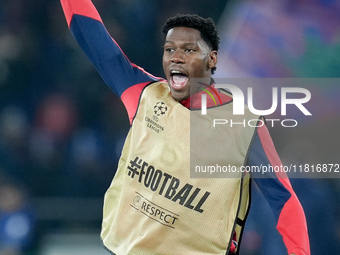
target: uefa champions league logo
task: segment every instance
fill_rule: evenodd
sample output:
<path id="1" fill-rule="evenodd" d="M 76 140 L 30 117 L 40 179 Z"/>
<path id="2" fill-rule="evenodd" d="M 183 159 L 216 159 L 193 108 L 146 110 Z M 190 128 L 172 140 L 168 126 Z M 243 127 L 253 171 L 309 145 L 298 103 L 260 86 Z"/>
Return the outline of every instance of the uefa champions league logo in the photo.
<path id="1" fill-rule="evenodd" d="M 167 109 L 167 105 L 163 102 L 157 102 L 157 103 L 154 107 L 154 112 L 157 116 L 164 115 L 166 113 Z"/>

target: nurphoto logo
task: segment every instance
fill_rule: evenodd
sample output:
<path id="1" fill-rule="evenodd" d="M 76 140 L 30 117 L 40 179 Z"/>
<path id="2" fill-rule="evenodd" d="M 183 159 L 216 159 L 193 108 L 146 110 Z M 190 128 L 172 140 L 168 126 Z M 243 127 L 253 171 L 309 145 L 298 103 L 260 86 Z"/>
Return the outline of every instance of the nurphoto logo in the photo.
<path id="1" fill-rule="evenodd" d="M 220 105 L 223 105 L 216 89 L 223 89 L 231 92 L 233 99 L 233 115 L 238 116 L 245 115 L 245 109 L 246 105 L 251 113 L 261 116 L 267 116 L 276 112 L 279 105 L 281 110 L 280 116 L 287 116 L 287 106 L 292 105 L 298 109 L 304 116 L 311 116 L 312 114 L 305 105 L 311 98 L 311 93 L 308 89 L 300 87 L 275 87 L 269 88 L 271 91 L 271 106 L 266 109 L 259 109 L 255 108 L 254 103 L 253 87 L 247 87 L 246 94 L 246 98 L 243 91 L 238 86 L 230 84 L 215 84 L 214 88 L 210 86 L 215 95 L 204 88 L 198 88 L 201 90 L 207 92 L 201 95 L 201 115 L 207 115 L 207 94 L 211 97 L 215 104 L 217 106 L 216 96 L 219 100 Z M 213 126 L 230 124 L 231 126 L 236 125 L 252 126 L 259 127 L 265 124 L 263 120 L 245 120 L 242 122 L 235 122 L 231 119 L 224 119 L 214 119 Z M 275 123 L 279 122 L 282 127 L 294 127 L 298 125 L 298 121 L 295 119 L 265 119 L 270 126 L 274 127 Z M 198 83 L 207 86 L 207 85 L 200 82 Z"/>

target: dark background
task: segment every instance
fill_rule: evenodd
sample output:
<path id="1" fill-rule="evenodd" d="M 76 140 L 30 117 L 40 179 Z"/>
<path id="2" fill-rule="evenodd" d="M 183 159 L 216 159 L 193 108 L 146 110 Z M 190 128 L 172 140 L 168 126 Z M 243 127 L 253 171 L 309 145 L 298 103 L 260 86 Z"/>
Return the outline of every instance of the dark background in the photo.
<path id="1" fill-rule="evenodd" d="M 71 236 L 78 252 L 85 253 L 79 249 L 87 240 L 84 236 L 98 235 L 100 229 L 101 211 L 103 196 L 113 177 L 124 139 L 129 127 L 125 110 L 118 98 L 108 89 L 78 46 L 68 30 L 59 1 L 54 0 L 0 0 L 0 254 L 54 254 L 51 247 L 67 247 L 65 237 Z M 292 1 L 285 0 L 277 1 L 264 0 L 258 1 L 214 1 L 198 0 L 194 1 L 152 0 L 93 0 L 108 30 L 131 60 L 156 76 L 163 76 L 161 64 L 163 38 L 159 30 L 167 18 L 177 13 L 195 13 L 205 17 L 212 17 L 219 26 L 221 41 L 216 77 L 335 78 L 340 77 L 340 1 L 330 0 Z M 312 109 L 319 112 L 309 120 L 301 119 L 299 127 L 293 130 L 278 128 L 269 129 L 283 162 L 340 163 L 339 158 L 339 87 L 326 85 L 312 91 Z M 292 184 L 305 210 L 310 232 L 312 255 L 339 254 L 339 206 L 340 192 L 338 179 L 304 179 L 292 179 Z M 274 219 L 261 196 L 254 187 L 253 204 L 243 241 L 242 254 L 260 255 L 269 254 L 285 254 L 282 242 L 275 231 Z M 11 216 L 19 214 L 26 218 L 16 218 L 15 224 L 7 225 Z"/>

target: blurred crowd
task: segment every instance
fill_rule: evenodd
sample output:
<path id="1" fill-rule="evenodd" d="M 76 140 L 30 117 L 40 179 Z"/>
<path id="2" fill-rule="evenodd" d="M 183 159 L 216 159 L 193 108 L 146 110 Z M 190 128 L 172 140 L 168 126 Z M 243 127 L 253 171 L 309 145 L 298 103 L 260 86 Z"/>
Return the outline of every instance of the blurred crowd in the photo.
<path id="1" fill-rule="evenodd" d="M 220 56 L 216 75 L 221 78 L 228 77 L 251 78 L 340 78 L 340 1 L 332 0 L 323 0 L 295 1 L 283 0 L 277 1 L 261 0 L 259 1 L 244 1 L 225 11 L 219 23 L 221 38 Z M 307 163 L 311 164 L 339 162 L 339 147 L 340 139 L 338 134 L 340 126 L 340 93 L 339 80 L 333 84 L 331 80 L 323 80 L 319 85 L 314 87 L 306 83 L 304 87 L 311 91 L 312 99 L 308 107 L 313 113 L 313 118 L 307 118 L 295 113 L 292 117 L 299 121 L 299 126 L 290 130 L 286 128 L 275 127 L 270 129 L 274 142 L 284 165 L 292 163 L 297 165 Z M 295 191 L 305 211 L 309 232 L 312 254 L 340 254 L 340 220 L 339 216 L 340 208 L 340 186 L 339 176 L 332 179 L 319 178 L 315 179 L 308 178 L 308 173 L 304 178 L 290 179 Z M 275 222 L 269 208 L 257 188 L 253 187 L 252 205 L 246 227 L 241 254 L 253 255 L 266 254 L 283 255 L 287 254 L 280 236 L 274 228 Z M 262 104 L 271 105 L 270 87 L 258 83 L 254 89 L 259 97 Z M 282 119 L 279 113 L 271 118 Z"/>
<path id="2" fill-rule="evenodd" d="M 16 255 L 33 243 L 34 224 L 39 218 L 39 212 L 35 212 L 29 203 L 30 198 L 53 197 L 102 197 L 112 179 L 129 125 L 125 110 L 121 102 L 105 85 L 76 43 L 68 30 L 59 1 L 45 0 L 0 0 L 0 255 Z M 131 60 L 157 76 L 163 76 L 161 63 L 162 43 L 161 26 L 167 18 L 177 13 L 193 13 L 212 18 L 219 24 L 221 43 L 220 59 L 216 75 L 222 77 L 340 77 L 340 0 L 314 0 L 306 1 L 280 0 L 245 1 L 241 3 L 230 0 L 226 8 L 226 1 L 187 0 L 176 2 L 169 0 L 93 0 L 101 15 L 108 30 Z M 338 254 L 339 233 L 338 220 L 340 193 L 335 181 L 293 180 L 310 219 L 313 232 L 321 238 L 313 238 L 315 249 L 331 242 L 327 253 L 314 252 L 314 254 Z M 260 225 L 266 221 L 267 214 L 263 212 L 262 217 L 256 217 L 266 205 L 254 195 L 255 213 L 250 214 L 249 231 L 244 235 L 247 254 L 260 255 L 259 250 L 264 247 L 270 255 L 270 249 L 275 249 L 276 242 L 265 242 L 265 228 L 256 227 L 255 218 Z M 273 129 L 275 141 L 280 144 L 280 134 Z M 339 111 L 335 111 L 331 117 L 339 121 Z M 327 217 L 331 221 L 319 223 L 319 217 Z M 331 153 L 339 155 L 338 149 L 334 148 Z M 322 207 L 315 203 L 316 196 Z M 289 151 L 282 146 L 283 153 Z M 310 186 L 316 187 L 311 193 Z"/>

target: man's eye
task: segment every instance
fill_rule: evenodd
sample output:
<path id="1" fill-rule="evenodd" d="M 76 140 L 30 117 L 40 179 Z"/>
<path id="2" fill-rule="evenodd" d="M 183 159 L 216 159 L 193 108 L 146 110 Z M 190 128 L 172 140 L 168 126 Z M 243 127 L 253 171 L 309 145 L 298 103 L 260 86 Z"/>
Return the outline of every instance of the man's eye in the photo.
<path id="1" fill-rule="evenodd" d="M 184 51 L 191 53 L 191 52 L 195 52 L 195 50 L 193 49 L 187 49 Z"/>
<path id="2" fill-rule="evenodd" d="M 171 48 L 165 48 L 165 51 L 167 52 L 171 52 L 175 49 Z"/>

